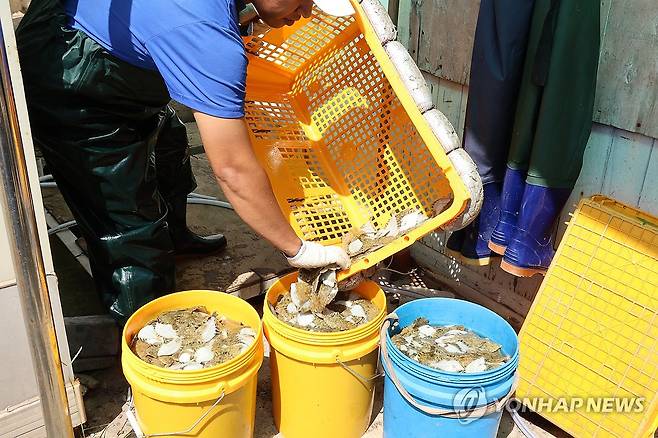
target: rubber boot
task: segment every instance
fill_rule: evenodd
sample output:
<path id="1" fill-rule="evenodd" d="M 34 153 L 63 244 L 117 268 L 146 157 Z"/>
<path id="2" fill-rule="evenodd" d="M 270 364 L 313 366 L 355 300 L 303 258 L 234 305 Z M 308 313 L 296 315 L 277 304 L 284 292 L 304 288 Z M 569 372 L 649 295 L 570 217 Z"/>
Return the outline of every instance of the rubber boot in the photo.
<path id="1" fill-rule="evenodd" d="M 205 237 L 199 236 L 188 229 L 186 216 L 187 206 L 187 196 L 179 196 L 174 199 L 167 202 L 169 210 L 167 215 L 170 232 L 174 247 L 174 251 L 177 256 L 207 255 L 221 251 L 228 245 L 225 236 L 221 234 L 217 234 Z"/>
<path id="2" fill-rule="evenodd" d="M 464 239 L 465 233 L 465 229 L 460 229 L 462 230 L 457 230 L 451 233 L 446 243 L 446 253 L 450 256 L 457 259 L 461 257 L 461 250 Z"/>
<path id="3" fill-rule="evenodd" d="M 553 226 L 562 209 L 570 195 L 571 189 L 564 189 L 548 188 L 535 185 L 527 184 L 524 193 L 520 212 L 515 232 L 505 252 L 501 265 L 502 269 L 516 276 L 523 277 L 530 277 L 536 274 L 545 275 L 555 253 L 553 246 Z"/>
<path id="4" fill-rule="evenodd" d="M 464 264 L 475 266 L 485 266 L 490 263 L 491 251 L 488 247 L 488 244 L 492 231 L 498 220 L 499 214 L 499 205 L 501 190 L 501 183 L 490 183 L 484 185 L 484 201 L 480 212 L 474 221 L 462 230 L 460 230 L 461 234 L 454 238 L 452 242 L 449 239 L 446 245 L 449 254 Z M 454 249 L 459 242 L 461 245 L 458 250 Z M 454 232 L 450 237 L 452 238 L 455 234 Z"/>
<path id="5" fill-rule="evenodd" d="M 526 171 L 512 169 L 507 167 L 503 183 L 502 192 L 500 198 L 500 212 L 498 221 L 493 230 L 491 236 L 488 246 L 491 251 L 500 255 L 504 255 L 507 246 L 513 236 L 525 188 Z"/>

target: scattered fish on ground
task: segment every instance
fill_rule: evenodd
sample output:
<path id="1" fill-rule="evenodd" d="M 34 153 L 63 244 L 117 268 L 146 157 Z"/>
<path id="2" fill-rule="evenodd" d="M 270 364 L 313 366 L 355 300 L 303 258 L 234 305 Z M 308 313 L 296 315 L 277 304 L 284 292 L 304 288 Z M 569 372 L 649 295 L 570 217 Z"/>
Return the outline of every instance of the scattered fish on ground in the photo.
<path id="1" fill-rule="evenodd" d="M 371 321 L 379 313 L 379 309 L 370 301 L 353 292 L 345 291 L 339 291 L 336 295 L 334 300 L 317 312 L 309 309 L 302 309 L 296 304 L 292 293 L 287 293 L 280 296 L 276 304 L 271 307 L 273 313 L 282 321 L 292 326 L 314 332 L 336 332 L 352 329 Z"/>
<path id="2" fill-rule="evenodd" d="M 485 371 L 496 368 L 507 362 L 510 358 L 502 353 L 501 345 L 479 335 L 461 325 L 439 326 L 429 325 L 428 319 L 419 318 L 392 337 L 393 343 L 402 353 L 421 364 L 449 372 L 472 373 Z"/>
<path id="3" fill-rule="evenodd" d="M 143 327 L 134 338 L 131 347 L 134 353 L 141 359 L 150 364 L 173 370 L 196 370 L 211 367 L 231 360 L 247 349 L 255 341 L 256 333 L 254 329 L 216 313 L 211 313 L 204 307 L 189 308 L 169 311 L 163 313 Z"/>

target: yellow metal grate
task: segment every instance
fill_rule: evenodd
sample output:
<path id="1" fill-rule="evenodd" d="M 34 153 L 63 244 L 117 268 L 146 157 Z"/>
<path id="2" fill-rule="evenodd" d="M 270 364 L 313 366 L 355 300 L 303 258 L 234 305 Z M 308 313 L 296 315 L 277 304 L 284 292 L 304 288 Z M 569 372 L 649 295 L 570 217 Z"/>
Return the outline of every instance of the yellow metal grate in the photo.
<path id="1" fill-rule="evenodd" d="M 521 380 L 516 396 L 526 404 L 566 431 L 577 437 L 649 437 L 658 426 L 658 219 L 601 196 L 582 201 L 573 216 L 553 262 L 537 295 L 520 333 L 521 357 L 519 368 Z M 536 398 L 571 401 L 575 398 L 586 398 L 583 406 L 569 413 L 557 405 L 538 407 Z"/>
<path id="2" fill-rule="evenodd" d="M 271 30 L 245 43 L 250 61 L 247 77 L 246 119 L 255 151 L 269 176 L 279 205 L 300 237 L 328 244 L 338 244 L 345 233 L 370 221 L 377 227 L 383 227 L 394 214 L 416 209 L 431 217 L 427 222 L 379 250 L 357 261 L 344 276 L 371 266 L 452 219 L 462 212 L 469 198 L 465 188 L 438 141 L 418 110 L 358 4 L 356 17 L 337 18 L 325 15 L 315 9 L 312 18 L 300 20 L 295 26 Z M 449 208 L 436 217 L 433 206 L 440 199 L 454 199 Z"/>

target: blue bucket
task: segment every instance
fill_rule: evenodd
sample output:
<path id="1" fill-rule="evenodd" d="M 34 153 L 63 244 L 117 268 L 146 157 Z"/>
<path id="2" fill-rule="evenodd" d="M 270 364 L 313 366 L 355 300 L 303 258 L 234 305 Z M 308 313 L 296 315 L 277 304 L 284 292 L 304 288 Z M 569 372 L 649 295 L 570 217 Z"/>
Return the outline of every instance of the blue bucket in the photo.
<path id="1" fill-rule="evenodd" d="M 384 438 L 413 438 L 440 437 L 479 438 L 496 437 L 505 403 L 515 389 L 518 360 L 518 338 L 513 328 L 502 318 L 488 309 L 467 301 L 445 298 L 428 298 L 413 301 L 401 306 L 389 318 L 382 329 L 381 355 L 386 375 L 384 389 Z M 398 350 L 392 342 L 391 337 L 420 317 L 427 318 L 431 325 L 462 325 L 482 336 L 501 344 L 503 353 L 510 356 L 510 360 L 498 368 L 482 372 L 467 374 L 441 371 L 421 364 L 411 359 Z"/>

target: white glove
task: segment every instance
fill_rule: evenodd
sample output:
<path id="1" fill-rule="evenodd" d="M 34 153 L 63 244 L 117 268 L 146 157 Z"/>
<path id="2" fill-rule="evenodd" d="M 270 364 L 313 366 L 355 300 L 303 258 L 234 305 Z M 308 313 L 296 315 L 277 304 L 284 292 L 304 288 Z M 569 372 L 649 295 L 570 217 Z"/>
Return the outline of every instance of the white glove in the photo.
<path id="1" fill-rule="evenodd" d="M 289 264 L 294 267 L 308 269 L 323 267 L 336 264 L 343 269 L 349 268 L 351 261 L 346 252 L 341 248 L 337 246 L 324 246 L 318 243 L 309 241 L 302 241 L 302 245 L 297 254 L 293 257 L 287 257 Z"/>

